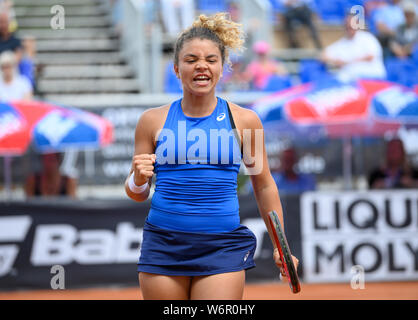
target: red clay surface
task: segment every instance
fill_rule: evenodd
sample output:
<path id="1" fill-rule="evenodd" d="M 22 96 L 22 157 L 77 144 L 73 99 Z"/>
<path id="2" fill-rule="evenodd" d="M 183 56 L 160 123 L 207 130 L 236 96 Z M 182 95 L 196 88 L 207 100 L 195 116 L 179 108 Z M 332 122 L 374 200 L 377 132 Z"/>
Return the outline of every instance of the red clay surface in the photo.
<path id="1" fill-rule="evenodd" d="M 250 284 L 246 285 L 244 293 L 244 299 L 251 300 L 290 300 L 307 299 L 320 300 L 324 299 L 333 300 L 379 300 L 383 299 L 404 300 L 418 300 L 418 281 L 413 282 L 396 282 L 374 283 L 366 283 L 364 289 L 353 290 L 349 283 L 329 284 L 302 284 L 302 291 L 298 294 L 292 294 L 287 284 L 281 283 Z M 139 288 L 135 287 L 133 288 L 102 288 L 71 290 L 54 290 L 30 291 L 0 292 L 0 300 L 132 300 L 143 299 Z"/>

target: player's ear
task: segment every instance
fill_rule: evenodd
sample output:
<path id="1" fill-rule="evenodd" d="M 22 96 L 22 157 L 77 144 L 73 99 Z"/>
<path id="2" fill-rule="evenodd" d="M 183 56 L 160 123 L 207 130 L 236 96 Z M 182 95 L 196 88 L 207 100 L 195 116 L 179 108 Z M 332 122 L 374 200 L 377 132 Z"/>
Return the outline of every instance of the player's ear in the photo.
<path id="1" fill-rule="evenodd" d="M 179 79 L 180 78 L 178 65 L 176 64 L 174 64 L 173 69 L 174 67 L 174 71 L 175 73 L 177 78 Z"/>

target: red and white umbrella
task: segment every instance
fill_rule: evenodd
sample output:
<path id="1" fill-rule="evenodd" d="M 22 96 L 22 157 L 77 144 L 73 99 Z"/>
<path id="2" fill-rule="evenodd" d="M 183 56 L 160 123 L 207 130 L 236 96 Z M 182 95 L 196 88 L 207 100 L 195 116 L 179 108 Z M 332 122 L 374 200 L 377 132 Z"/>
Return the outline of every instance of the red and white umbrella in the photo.
<path id="1" fill-rule="evenodd" d="M 410 128 L 418 125 L 418 94 L 413 90 L 391 82 L 378 80 L 359 80 L 353 83 L 342 83 L 335 80 L 329 80 L 305 84 L 274 94 L 255 103 L 252 108 L 259 114 L 266 130 L 278 130 L 288 134 L 292 130 L 294 137 L 308 140 L 309 135 L 321 136 L 331 138 L 344 138 L 344 176 L 348 188 L 351 180 L 351 137 L 380 137 L 389 132 L 396 132 L 402 127 Z"/>
<path id="2" fill-rule="evenodd" d="M 62 152 L 70 149 L 97 148 L 110 144 L 113 139 L 113 126 L 109 121 L 93 113 L 78 109 L 59 106 L 40 101 L 14 101 L 6 103 L 0 103 L 0 155 L 5 156 L 5 180 L 6 190 L 10 190 L 11 177 L 10 166 L 11 156 L 21 155 L 25 153 L 31 143 L 32 143 L 37 151 L 42 153 L 55 152 Z"/>

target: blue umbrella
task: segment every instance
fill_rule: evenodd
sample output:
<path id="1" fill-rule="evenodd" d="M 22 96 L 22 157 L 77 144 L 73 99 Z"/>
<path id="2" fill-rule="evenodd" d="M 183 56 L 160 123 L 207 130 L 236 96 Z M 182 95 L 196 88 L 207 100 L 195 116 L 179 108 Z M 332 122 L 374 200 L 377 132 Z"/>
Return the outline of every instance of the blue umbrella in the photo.
<path id="1" fill-rule="evenodd" d="M 398 122 L 407 129 L 412 128 L 418 128 L 418 94 L 415 92 L 400 86 L 392 86 L 376 94 L 371 102 L 371 106 L 374 115 L 379 121 L 390 122 Z"/>

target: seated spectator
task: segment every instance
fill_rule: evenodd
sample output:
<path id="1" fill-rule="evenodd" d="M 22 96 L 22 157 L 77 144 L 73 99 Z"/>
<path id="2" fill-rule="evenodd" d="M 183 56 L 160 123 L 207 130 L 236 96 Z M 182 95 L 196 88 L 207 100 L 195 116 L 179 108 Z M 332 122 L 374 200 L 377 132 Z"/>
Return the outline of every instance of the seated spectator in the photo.
<path id="1" fill-rule="evenodd" d="M 271 174 L 278 188 L 280 194 L 299 194 L 308 191 L 312 191 L 316 189 L 316 183 L 315 179 L 312 175 L 300 173 L 297 169 L 298 157 L 296 151 L 293 147 L 287 147 L 281 154 L 280 161 L 275 161 L 271 168 Z M 253 193 L 253 189 L 251 180 L 248 180 L 240 191 L 243 194 Z M 280 166 L 277 166 L 277 162 L 280 162 Z"/>
<path id="2" fill-rule="evenodd" d="M 287 76 L 287 71 L 283 65 L 275 60 L 270 58 L 269 55 L 270 47 L 268 43 L 264 41 L 258 41 L 253 45 L 253 50 L 256 55 L 256 60 L 250 63 L 247 67 L 243 75 L 243 79 L 246 81 L 250 81 L 253 89 L 258 90 L 262 90 L 266 87 L 271 76 L 275 75 L 280 76 Z"/>
<path id="3" fill-rule="evenodd" d="M 75 198 L 76 196 L 76 190 L 77 184 L 76 179 L 61 174 L 60 170 L 61 154 L 57 153 L 52 153 L 41 155 L 42 171 L 34 174 L 29 177 L 28 178 L 25 185 L 25 192 L 27 197 L 50 196 L 65 196 Z"/>
<path id="4" fill-rule="evenodd" d="M 18 68 L 21 75 L 26 77 L 30 81 L 33 88 L 35 88 L 36 83 L 35 79 L 36 75 L 35 64 L 36 46 L 36 42 L 34 37 L 27 36 L 23 39 L 22 43 L 23 47 L 23 51 L 22 58 L 20 61 Z"/>
<path id="5" fill-rule="evenodd" d="M 12 28 L 12 22 L 10 22 L 10 14 L 4 10 L 0 10 L 0 53 L 7 51 L 11 51 L 15 53 L 17 64 L 18 62 L 18 70 L 20 74 L 27 77 L 31 83 L 32 87 L 35 87 L 35 66 L 34 62 L 35 50 L 35 39 L 32 37 L 27 37 L 22 41 L 18 38 L 11 32 Z"/>
<path id="6" fill-rule="evenodd" d="M 298 194 L 307 191 L 311 191 L 316 189 L 316 182 L 313 176 L 306 174 L 301 173 L 297 171 L 298 156 L 294 148 L 290 147 L 282 151 L 280 162 L 280 172 L 272 172 L 272 175 L 276 183 L 281 194 Z"/>
<path id="7" fill-rule="evenodd" d="M 343 82 L 348 82 L 363 78 L 385 79 L 386 75 L 386 71 L 383 61 L 382 49 L 378 41 L 371 33 L 355 28 L 355 23 L 352 23 L 352 19 L 356 19 L 355 15 L 349 14 L 345 19 L 345 36 L 324 49 L 321 55 L 321 60 L 330 67 L 336 69 L 337 73 L 336 75 L 337 79 Z"/>
<path id="8" fill-rule="evenodd" d="M 228 2 L 228 6 L 227 10 L 230 15 L 231 20 L 238 23 L 241 21 L 241 11 L 239 5 L 236 1 L 231 0 L 231 1 Z"/>
<path id="9" fill-rule="evenodd" d="M 25 77 L 19 74 L 17 70 L 16 58 L 13 52 L 9 51 L 5 51 L 0 56 L 0 67 L 1 71 L 0 88 L 0 101 L 23 100 L 31 100 L 33 96 L 33 89 L 31 84 L 29 80 Z"/>
<path id="10" fill-rule="evenodd" d="M 315 45 L 317 49 L 321 49 L 322 45 L 315 25 L 313 22 L 313 12 L 309 5 L 310 0 L 279 0 L 283 6 L 282 14 L 284 22 L 285 30 L 288 37 L 289 45 L 292 48 L 297 48 L 300 46 L 295 36 L 295 23 L 299 23 L 306 26 L 308 28 Z"/>
<path id="11" fill-rule="evenodd" d="M 364 0 L 363 5 L 365 9 L 366 16 L 369 18 L 373 15 L 376 10 L 377 9 L 387 4 L 387 0 Z"/>
<path id="12" fill-rule="evenodd" d="M 10 21 L 9 26 L 9 31 L 13 33 L 14 32 L 17 30 L 17 23 L 15 11 L 13 7 L 13 1 L 11 0 L 0 0 L 0 12 L 3 13 L 1 12 L 7 13 L 9 21 Z"/>
<path id="13" fill-rule="evenodd" d="M 220 80 L 219 85 L 221 90 L 226 92 L 237 91 L 245 91 L 249 90 L 250 85 L 248 81 L 245 81 L 243 74 L 244 70 L 243 69 L 244 67 L 243 58 L 235 54 L 230 55 L 231 66 L 225 66 L 222 78 Z"/>
<path id="14" fill-rule="evenodd" d="M 14 34 L 10 32 L 10 25 L 9 16 L 7 12 L 0 12 L 0 54 L 5 51 L 13 51 L 17 56 L 17 61 L 20 61 L 22 52 L 22 48 L 21 41 Z"/>
<path id="15" fill-rule="evenodd" d="M 369 188 L 372 189 L 386 189 L 409 188 L 418 188 L 418 170 L 411 168 L 407 160 L 403 142 L 398 137 L 389 141 L 386 146 L 386 154 L 385 163 L 380 167 L 372 171 L 368 178 Z"/>
<path id="16" fill-rule="evenodd" d="M 414 46 L 418 45 L 418 21 L 416 17 L 417 6 L 413 2 L 409 1 L 403 4 L 402 6 L 404 13 L 405 19 L 405 23 L 399 26 L 394 37 L 390 42 L 389 46 L 391 51 L 391 54 L 399 58 L 407 58 L 412 56 Z"/>
<path id="17" fill-rule="evenodd" d="M 376 35 L 381 44 L 383 51 L 384 57 L 386 57 L 390 54 L 389 45 L 390 41 L 395 37 L 397 28 L 405 23 L 405 19 L 403 11 L 401 5 L 401 0 L 390 0 L 384 6 L 378 7 L 373 15 L 373 19 L 374 27 L 376 31 Z"/>

